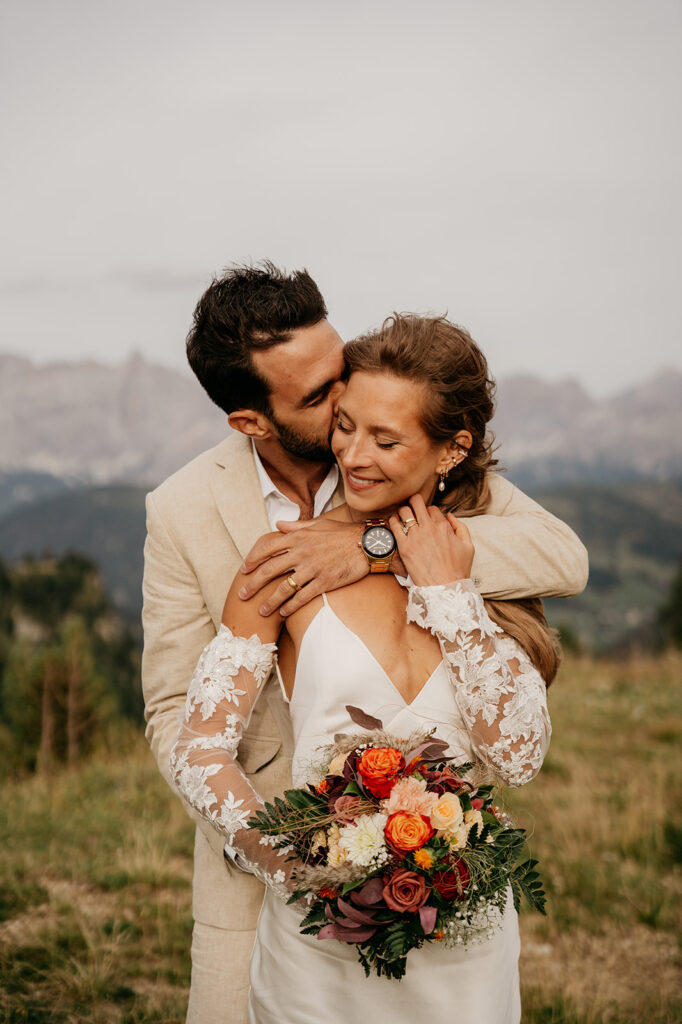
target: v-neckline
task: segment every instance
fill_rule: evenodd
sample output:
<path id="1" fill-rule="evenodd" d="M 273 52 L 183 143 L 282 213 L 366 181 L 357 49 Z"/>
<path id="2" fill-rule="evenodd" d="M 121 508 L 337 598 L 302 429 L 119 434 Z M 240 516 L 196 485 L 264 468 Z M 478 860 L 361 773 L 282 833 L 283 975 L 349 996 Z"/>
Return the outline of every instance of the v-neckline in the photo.
<path id="1" fill-rule="evenodd" d="M 357 641 L 382 674 L 405 708 L 412 708 L 421 696 L 443 664 L 442 659 L 420 688 L 411 702 L 406 701 L 402 693 L 392 680 L 378 659 L 360 636 L 356 633 L 341 619 L 328 602 L 324 599 L 324 604 L 311 621 L 304 635 L 304 639 L 313 623 L 325 608 L 347 633 Z"/>

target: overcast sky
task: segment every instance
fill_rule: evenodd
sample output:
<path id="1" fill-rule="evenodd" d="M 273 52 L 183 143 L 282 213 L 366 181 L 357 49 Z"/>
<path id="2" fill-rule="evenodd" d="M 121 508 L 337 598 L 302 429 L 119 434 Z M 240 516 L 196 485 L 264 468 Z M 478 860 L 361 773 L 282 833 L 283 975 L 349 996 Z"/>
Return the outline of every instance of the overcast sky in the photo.
<path id="1" fill-rule="evenodd" d="M 89 357 L 117 363 L 136 349 L 155 362 L 184 366 L 184 339 L 196 300 L 215 273 L 232 262 L 268 257 L 290 269 L 306 265 L 326 295 L 332 321 L 346 338 L 378 322 L 393 309 L 442 312 L 471 329 L 498 377 L 529 372 L 551 380 L 576 377 L 594 394 L 610 394 L 667 366 L 681 367 L 681 80 L 682 4 L 677 0 L 446 0 L 441 2 L 284 0 L 264 2 L 128 0 L 4 0 L 1 29 L 3 246 L 0 258 L 1 350 L 22 353 L 41 362 Z"/>

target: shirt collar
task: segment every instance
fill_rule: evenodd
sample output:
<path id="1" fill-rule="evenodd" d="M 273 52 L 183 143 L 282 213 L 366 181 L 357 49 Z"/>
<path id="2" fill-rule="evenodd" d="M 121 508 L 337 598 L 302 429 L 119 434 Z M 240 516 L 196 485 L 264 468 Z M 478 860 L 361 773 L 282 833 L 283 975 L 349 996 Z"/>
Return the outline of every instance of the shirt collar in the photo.
<path id="1" fill-rule="evenodd" d="M 326 505 L 331 499 L 338 483 L 339 473 L 337 464 L 334 462 L 330 467 L 329 471 L 316 493 L 314 503 L 316 516 L 320 514 Z M 253 438 L 251 438 L 251 442 L 255 465 L 263 497 L 277 496 L 285 501 L 292 502 L 276 486 L 267 472 L 256 448 Z"/>

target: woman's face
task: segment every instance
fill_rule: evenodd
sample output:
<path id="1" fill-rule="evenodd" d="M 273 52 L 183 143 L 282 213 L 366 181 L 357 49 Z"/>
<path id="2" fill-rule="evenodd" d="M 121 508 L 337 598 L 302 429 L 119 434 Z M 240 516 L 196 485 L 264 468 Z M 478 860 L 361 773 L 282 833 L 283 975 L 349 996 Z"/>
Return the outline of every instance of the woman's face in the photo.
<path id="1" fill-rule="evenodd" d="M 391 511 L 415 494 L 420 493 L 427 504 L 431 501 L 440 471 L 452 468 L 452 458 L 456 450 L 453 444 L 434 445 L 420 423 L 420 412 L 423 402 L 428 399 L 426 385 L 389 374 L 353 372 L 339 401 L 338 420 L 332 436 L 332 449 L 342 472 L 347 505 L 361 516 Z"/>

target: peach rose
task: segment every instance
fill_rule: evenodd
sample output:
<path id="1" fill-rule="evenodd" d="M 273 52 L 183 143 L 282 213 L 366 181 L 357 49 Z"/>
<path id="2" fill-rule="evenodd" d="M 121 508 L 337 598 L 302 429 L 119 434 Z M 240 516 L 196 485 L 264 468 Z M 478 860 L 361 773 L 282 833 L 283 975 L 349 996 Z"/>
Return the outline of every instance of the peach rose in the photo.
<path id="1" fill-rule="evenodd" d="M 356 764 L 357 771 L 361 778 L 364 787 L 373 795 L 378 798 L 383 798 L 388 796 L 400 773 L 405 767 L 404 757 L 399 751 L 393 748 L 368 748 L 363 751 Z"/>
<path id="2" fill-rule="evenodd" d="M 443 832 L 452 833 L 456 831 L 462 823 L 463 817 L 462 807 L 459 798 L 453 793 L 447 792 L 442 795 L 432 809 L 430 813 L 430 821 L 433 827 L 438 830 Z"/>
<path id="3" fill-rule="evenodd" d="M 386 823 L 384 831 L 387 843 L 398 853 L 407 853 L 420 848 L 433 836 L 434 832 L 428 818 L 420 814 L 400 811 L 390 815 Z"/>
<path id="4" fill-rule="evenodd" d="M 436 794 L 427 792 L 425 780 L 411 777 L 404 777 L 397 781 L 383 807 L 389 815 L 398 811 L 408 811 L 424 815 L 428 817 L 438 798 Z"/>

